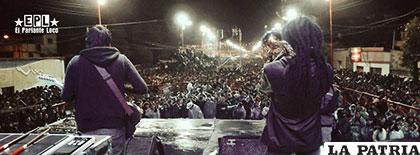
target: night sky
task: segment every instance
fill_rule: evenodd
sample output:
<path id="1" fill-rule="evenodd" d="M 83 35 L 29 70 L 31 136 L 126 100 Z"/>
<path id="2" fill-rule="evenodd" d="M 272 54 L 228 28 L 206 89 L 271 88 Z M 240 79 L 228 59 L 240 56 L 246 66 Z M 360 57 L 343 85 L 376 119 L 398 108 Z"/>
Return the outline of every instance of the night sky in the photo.
<path id="1" fill-rule="evenodd" d="M 294 7 L 300 9 L 305 15 L 317 17 L 319 23 L 323 29 L 326 37 L 328 34 L 328 6 L 326 0 L 287 0 L 283 6 L 281 0 L 107 0 L 106 4 L 102 9 L 102 19 L 104 24 L 111 23 L 130 22 L 148 20 L 158 20 L 158 22 L 138 25 L 109 27 L 116 36 L 117 43 L 129 42 L 126 46 L 146 46 L 148 42 L 160 43 L 166 45 L 176 46 L 178 42 L 178 34 L 173 18 L 174 14 L 179 10 L 183 10 L 189 14 L 194 24 L 186 29 L 185 33 L 186 43 L 193 43 L 198 44 L 200 40 L 199 25 L 205 23 L 210 26 L 228 31 L 235 25 L 242 29 L 244 42 L 252 42 L 258 40 L 265 31 L 264 26 L 272 27 L 275 21 L 280 19 L 275 13 L 282 14 L 282 8 Z M 384 46 L 390 49 L 393 31 L 398 29 L 401 25 L 420 13 L 420 10 L 405 17 L 372 29 L 364 28 L 365 29 L 345 28 L 339 26 L 359 26 L 403 14 L 420 7 L 420 0 L 333 0 L 334 39 L 338 47 L 363 46 Z M 0 25 L 0 33 L 10 34 L 13 36 L 14 21 L 18 18 L 23 18 L 23 14 L 36 14 L 47 13 L 59 20 L 59 27 L 86 25 L 93 25 L 97 23 L 96 0 L 20 0 L 16 1 L 8 0 L 0 0 L 0 14 L 2 21 Z M 74 52 L 81 48 L 85 29 L 76 28 L 71 30 L 60 30 L 59 39 L 67 43 L 79 44 Z M 128 31 L 134 32 L 127 36 Z M 120 30 L 126 32 L 118 34 Z"/>

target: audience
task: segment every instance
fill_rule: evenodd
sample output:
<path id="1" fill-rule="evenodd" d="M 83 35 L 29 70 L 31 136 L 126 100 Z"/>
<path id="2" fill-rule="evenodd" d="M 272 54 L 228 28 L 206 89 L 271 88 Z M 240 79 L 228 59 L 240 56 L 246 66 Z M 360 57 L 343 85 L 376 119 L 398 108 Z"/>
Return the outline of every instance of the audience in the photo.
<path id="1" fill-rule="evenodd" d="M 21 91 L 17 91 L 11 95 L 1 94 L 0 97 L 0 132 L 23 132 L 28 131 L 39 126 L 54 122 L 66 116 L 65 110 L 67 109 L 63 105 L 55 106 L 53 105 L 61 102 L 60 95 L 61 90 L 55 86 L 43 87 L 39 86 Z"/>
<path id="2" fill-rule="evenodd" d="M 263 63 L 261 59 L 243 58 L 242 67 L 238 67 L 238 60 L 210 57 L 193 49 L 189 49 L 175 54 L 175 61 L 170 63 L 160 63 L 159 67 L 143 69 L 138 69 L 152 91 L 148 94 L 140 96 L 127 92 L 127 101 L 140 105 L 143 118 L 171 118 L 244 119 L 261 120 L 267 114 L 270 100 L 265 94 L 259 91 L 261 75 L 261 70 Z M 385 141 L 412 140 L 420 138 L 419 119 L 419 111 L 411 110 L 385 102 L 388 99 L 408 105 L 420 107 L 419 98 L 420 91 L 419 87 L 406 78 L 402 78 L 394 75 L 384 75 L 369 73 L 358 73 L 347 70 L 336 70 L 334 82 L 338 87 L 338 108 L 334 113 L 332 127 L 332 141 Z M 0 94 L 0 132 L 24 132 L 39 126 L 54 122 L 66 116 L 66 106 L 52 106 L 61 102 L 60 96 L 61 90 L 54 86 L 36 87 L 21 91 L 17 91 L 11 95 Z M 348 88 L 380 96 L 376 98 L 351 91 L 342 88 Z"/>
<path id="3" fill-rule="evenodd" d="M 269 99 L 263 94 L 258 91 L 258 87 L 260 72 L 260 66 L 256 65 L 248 68 L 244 67 L 243 69 L 233 68 L 223 68 L 208 70 L 202 69 L 194 71 L 194 68 L 190 68 L 183 71 L 175 71 L 163 68 L 155 68 L 147 70 L 141 70 L 142 74 L 147 82 L 155 87 L 159 87 L 158 91 L 142 96 L 135 96 L 131 98 L 133 102 L 139 104 L 145 112 L 143 116 L 149 118 L 157 118 L 151 117 L 150 113 L 160 112 L 162 118 L 171 118 L 188 117 L 188 112 L 186 104 L 190 102 L 198 106 L 202 112 L 205 118 L 214 118 L 231 119 L 235 117 L 245 119 L 262 119 L 261 111 L 263 107 L 268 106 Z M 234 116 L 234 113 L 241 115 Z"/>
<path id="4" fill-rule="evenodd" d="M 340 99 L 341 101 L 338 109 L 335 114 L 337 124 L 333 133 L 333 141 L 382 141 L 386 140 L 390 141 L 397 140 L 410 140 L 419 139 L 419 112 L 391 104 L 385 101 L 387 99 L 398 101 L 408 105 L 419 106 L 418 97 L 419 86 L 414 86 L 412 82 L 393 75 L 386 76 L 378 74 L 353 72 L 348 70 L 336 70 L 335 82 L 340 87 L 351 88 L 359 91 L 366 92 L 379 96 L 379 98 L 375 98 L 348 90 L 342 89 Z"/>

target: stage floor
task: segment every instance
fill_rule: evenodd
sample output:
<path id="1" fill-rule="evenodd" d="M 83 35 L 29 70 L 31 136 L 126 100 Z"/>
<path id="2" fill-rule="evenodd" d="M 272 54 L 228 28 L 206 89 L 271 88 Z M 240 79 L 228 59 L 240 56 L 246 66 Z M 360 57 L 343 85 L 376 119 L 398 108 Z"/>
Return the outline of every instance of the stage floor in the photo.
<path id="1" fill-rule="evenodd" d="M 240 135 L 247 136 L 261 136 L 266 121 L 260 120 L 232 120 L 210 119 L 142 119 L 138 125 L 134 136 L 151 136 L 155 135 L 160 137 L 164 148 L 165 154 L 184 155 L 210 154 L 213 152 L 218 150 L 218 138 L 225 136 L 236 136 Z"/>

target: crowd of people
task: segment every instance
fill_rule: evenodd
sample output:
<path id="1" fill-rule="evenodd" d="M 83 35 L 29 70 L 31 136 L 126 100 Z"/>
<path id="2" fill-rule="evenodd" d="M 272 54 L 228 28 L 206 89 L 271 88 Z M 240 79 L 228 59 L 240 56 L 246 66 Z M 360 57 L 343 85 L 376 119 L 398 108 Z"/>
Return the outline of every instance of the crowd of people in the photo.
<path id="1" fill-rule="evenodd" d="M 143 118 L 207 118 L 230 119 L 251 119 L 258 120 L 263 119 L 267 113 L 271 98 L 259 90 L 260 85 L 262 64 L 261 60 L 251 59 L 244 59 L 242 67 L 238 67 L 237 62 L 233 61 L 231 66 L 219 68 L 215 66 L 217 59 L 198 54 L 191 58 L 187 52 L 177 54 L 181 64 L 174 65 L 186 65 L 182 69 L 165 66 L 138 70 L 152 91 L 147 94 L 140 96 L 132 94 L 128 91 L 127 100 L 140 106 Z M 352 72 L 348 70 L 339 70 L 335 72 L 334 82 L 340 91 L 339 106 L 334 115 L 336 121 L 332 135 L 332 141 L 383 141 L 419 139 L 419 116 L 417 111 L 400 108 L 384 100 L 388 99 L 406 104 L 419 107 L 419 88 L 410 81 L 393 75 L 386 76 L 378 74 Z M 1 132 L 21 132 L 53 122 L 66 116 L 65 106 L 52 106 L 63 101 L 60 97 L 61 90 L 56 86 L 43 87 L 36 87 L 7 95 L 5 94 L 0 95 L 0 126 Z M 378 95 L 381 98 L 375 98 L 340 88 L 349 88 Z"/>
<path id="2" fill-rule="evenodd" d="M 66 115 L 65 111 L 66 107 L 57 103 L 61 103 L 61 99 L 60 95 L 61 91 L 59 87 L 53 86 L 39 86 L 36 87 L 20 91 L 13 92 L 12 94 L 5 94 L 7 93 L 0 94 L 0 132 L 24 132 L 37 127 L 42 126 L 46 124 L 54 122 L 61 118 L 64 118 Z"/>
<path id="3" fill-rule="evenodd" d="M 193 71 L 198 70 L 205 70 L 214 69 L 217 63 L 218 59 L 207 55 L 202 51 L 194 48 L 183 48 L 178 50 L 172 54 L 170 61 L 161 61 L 158 66 L 174 71 L 178 71 L 191 70 Z"/>
<path id="4" fill-rule="evenodd" d="M 246 66 L 241 68 L 197 69 L 198 64 L 194 69 L 188 69 L 173 71 L 162 68 L 155 68 L 151 70 L 144 70 L 140 71 L 148 83 L 159 87 L 159 91 L 140 97 L 131 97 L 131 99 L 142 107 L 144 118 L 200 118 L 188 114 L 195 109 L 189 109 L 188 103 L 196 104 L 203 113 L 204 118 L 233 119 L 263 119 L 268 110 L 270 102 L 269 98 L 258 90 L 260 84 L 262 63 L 245 61 Z M 387 102 L 388 99 L 410 105 L 419 107 L 419 88 L 409 80 L 393 75 L 384 75 L 368 73 L 359 73 L 344 69 L 335 71 L 334 84 L 341 90 L 338 110 L 334 114 L 336 122 L 334 126 L 333 141 L 362 141 L 407 140 L 419 138 L 419 128 L 418 111 L 405 109 Z M 380 96 L 380 98 L 365 95 L 352 91 L 348 91 L 341 88 L 350 88 Z"/>
<path id="5" fill-rule="evenodd" d="M 187 68 L 181 71 L 177 70 L 176 71 L 163 68 L 156 68 L 149 70 L 140 70 L 141 74 L 145 79 L 146 83 L 160 88 L 155 90 L 160 90 L 157 92 L 152 92 L 144 96 L 131 98 L 135 103 L 139 103 L 143 110 L 143 116 L 146 118 L 196 118 L 187 114 L 193 113 L 194 109 L 188 109 L 188 103 L 197 105 L 205 118 L 238 119 L 263 119 L 264 107 L 266 112 L 270 100 L 262 93 L 258 91 L 262 63 L 247 63 L 248 65 L 241 68 L 234 67 L 220 68 L 214 68 L 210 69 L 206 66 L 202 65 L 198 65 L 193 68 Z M 205 62 L 200 64 L 209 64 Z"/>
<path id="6" fill-rule="evenodd" d="M 412 140 L 417 140 L 420 138 L 419 129 L 419 113 L 413 110 L 392 104 L 386 101 L 388 99 L 401 102 L 408 105 L 419 106 L 419 87 L 412 84 L 412 82 L 393 75 L 384 76 L 379 74 L 363 73 L 353 72 L 349 70 L 338 70 L 335 74 L 335 82 L 340 87 L 344 87 L 353 89 L 378 95 L 378 99 L 367 95 L 362 95 L 349 90 L 342 89 L 340 106 L 335 113 L 337 122 L 333 136 L 336 141 L 377 141 Z"/>
<path id="7" fill-rule="evenodd" d="M 420 87 L 408 78 L 404 78 L 393 74 L 385 75 L 378 74 L 367 72 L 369 73 L 361 72 L 355 72 L 348 70 L 342 69 L 344 70 L 338 70 L 335 74 L 337 84 L 343 87 L 351 88 L 359 91 L 371 93 L 394 101 L 401 102 L 408 105 L 420 106 L 420 102 L 418 102 L 418 97 L 420 93 Z"/>

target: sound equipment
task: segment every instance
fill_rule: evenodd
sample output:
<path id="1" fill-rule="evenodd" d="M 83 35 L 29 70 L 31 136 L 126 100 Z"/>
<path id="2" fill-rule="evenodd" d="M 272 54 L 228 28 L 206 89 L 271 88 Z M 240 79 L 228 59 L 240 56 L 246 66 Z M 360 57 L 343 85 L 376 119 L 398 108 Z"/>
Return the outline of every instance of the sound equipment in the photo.
<path id="1" fill-rule="evenodd" d="M 225 136 L 223 137 L 218 139 L 219 147 L 219 154 L 222 155 L 238 155 L 236 154 L 245 155 L 265 154 L 267 150 L 267 148 L 262 142 L 261 144 L 260 137 L 258 136 Z"/>
<path id="2" fill-rule="evenodd" d="M 13 152 L 12 151 L 11 155 L 18 155 L 24 151 L 29 147 L 35 144 L 39 140 L 43 137 L 44 137 L 46 133 L 51 129 L 48 128 L 46 129 L 32 139 L 30 141 L 19 147 Z"/>
<path id="3" fill-rule="evenodd" d="M 1 152 L 0 155 L 6 154 L 33 155 L 50 155 L 54 154 L 61 155 L 92 154 L 92 155 L 99 154 L 103 154 L 110 153 L 111 147 L 111 136 L 101 136 L 97 135 L 91 136 L 85 136 L 70 134 L 46 134 L 49 130 L 42 130 L 45 132 L 38 134 L 30 134 L 24 138 L 20 140 L 14 144 L 9 146 L 5 151 Z M 0 133 L 0 145 L 7 144 L 25 134 L 15 133 Z"/>
<path id="4" fill-rule="evenodd" d="M 267 149 L 265 145 L 260 142 L 260 137 L 266 122 L 262 120 L 230 120 L 208 119 L 142 119 L 138 125 L 133 139 L 127 143 L 126 154 L 131 155 L 145 154 L 147 155 L 164 154 L 210 154 L 214 152 L 219 152 L 219 154 L 245 154 L 264 154 Z M 55 131 L 65 133 L 74 130 L 73 132 L 76 133 L 76 124 L 73 117 L 58 121 L 47 126 L 51 128 L 50 132 Z M 152 135 L 160 136 L 158 137 L 152 137 Z M 59 136 L 64 134 L 55 134 Z M 186 134 L 189 136 L 182 136 Z"/>
<path id="5" fill-rule="evenodd" d="M 164 153 L 163 146 L 160 140 L 161 139 L 156 136 L 135 136 L 128 142 L 127 149 L 127 154 L 130 155 L 134 155 L 138 154 L 145 155 L 163 155 Z"/>
<path id="6" fill-rule="evenodd" d="M 71 117 L 67 117 L 67 118 L 62 119 L 47 125 L 51 129 L 49 133 L 58 134 L 65 134 L 69 133 L 73 134 L 78 132 L 76 127 L 76 123 L 75 118 Z"/>
<path id="7" fill-rule="evenodd" d="M 164 151 L 163 146 L 159 137 L 155 136 L 135 136 L 129 140 L 126 147 L 126 151 L 127 155 L 139 155 L 137 154 L 146 155 L 163 155 Z M 50 129 L 51 127 L 50 133 L 53 133 L 57 135 L 65 135 L 63 134 L 69 135 L 69 133 L 77 133 L 76 123 L 74 119 L 74 118 L 69 117 L 71 118 L 65 118 L 63 119 L 47 125 Z M 101 152 L 101 150 L 92 151 L 93 150 L 97 148 L 99 148 L 99 146 L 95 147 L 91 147 L 90 150 L 95 153 L 89 153 L 91 154 L 95 154 L 99 152 Z M 71 146 L 66 146 L 66 149 L 71 149 L 72 147 L 70 143 L 69 145 Z M 66 150 L 63 148 L 59 151 Z M 101 154 L 103 153 L 98 153 Z"/>
<path id="8" fill-rule="evenodd" d="M 15 144 L 26 137 L 31 133 L 37 130 L 39 128 L 36 128 L 16 138 L 5 144 L 0 146 L 0 153 L 5 150 L 9 148 L 8 147 Z"/>
<path id="9" fill-rule="evenodd" d="M 62 145 L 57 145 L 54 147 L 45 152 L 44 154 L 55 154 L 60 155 L 83 154 L 83 151 L 93 144 L 95 142 L 95 138 L 91 136 L 79 136 L 75 137 L 70 137 L 60 143 Z"/>

